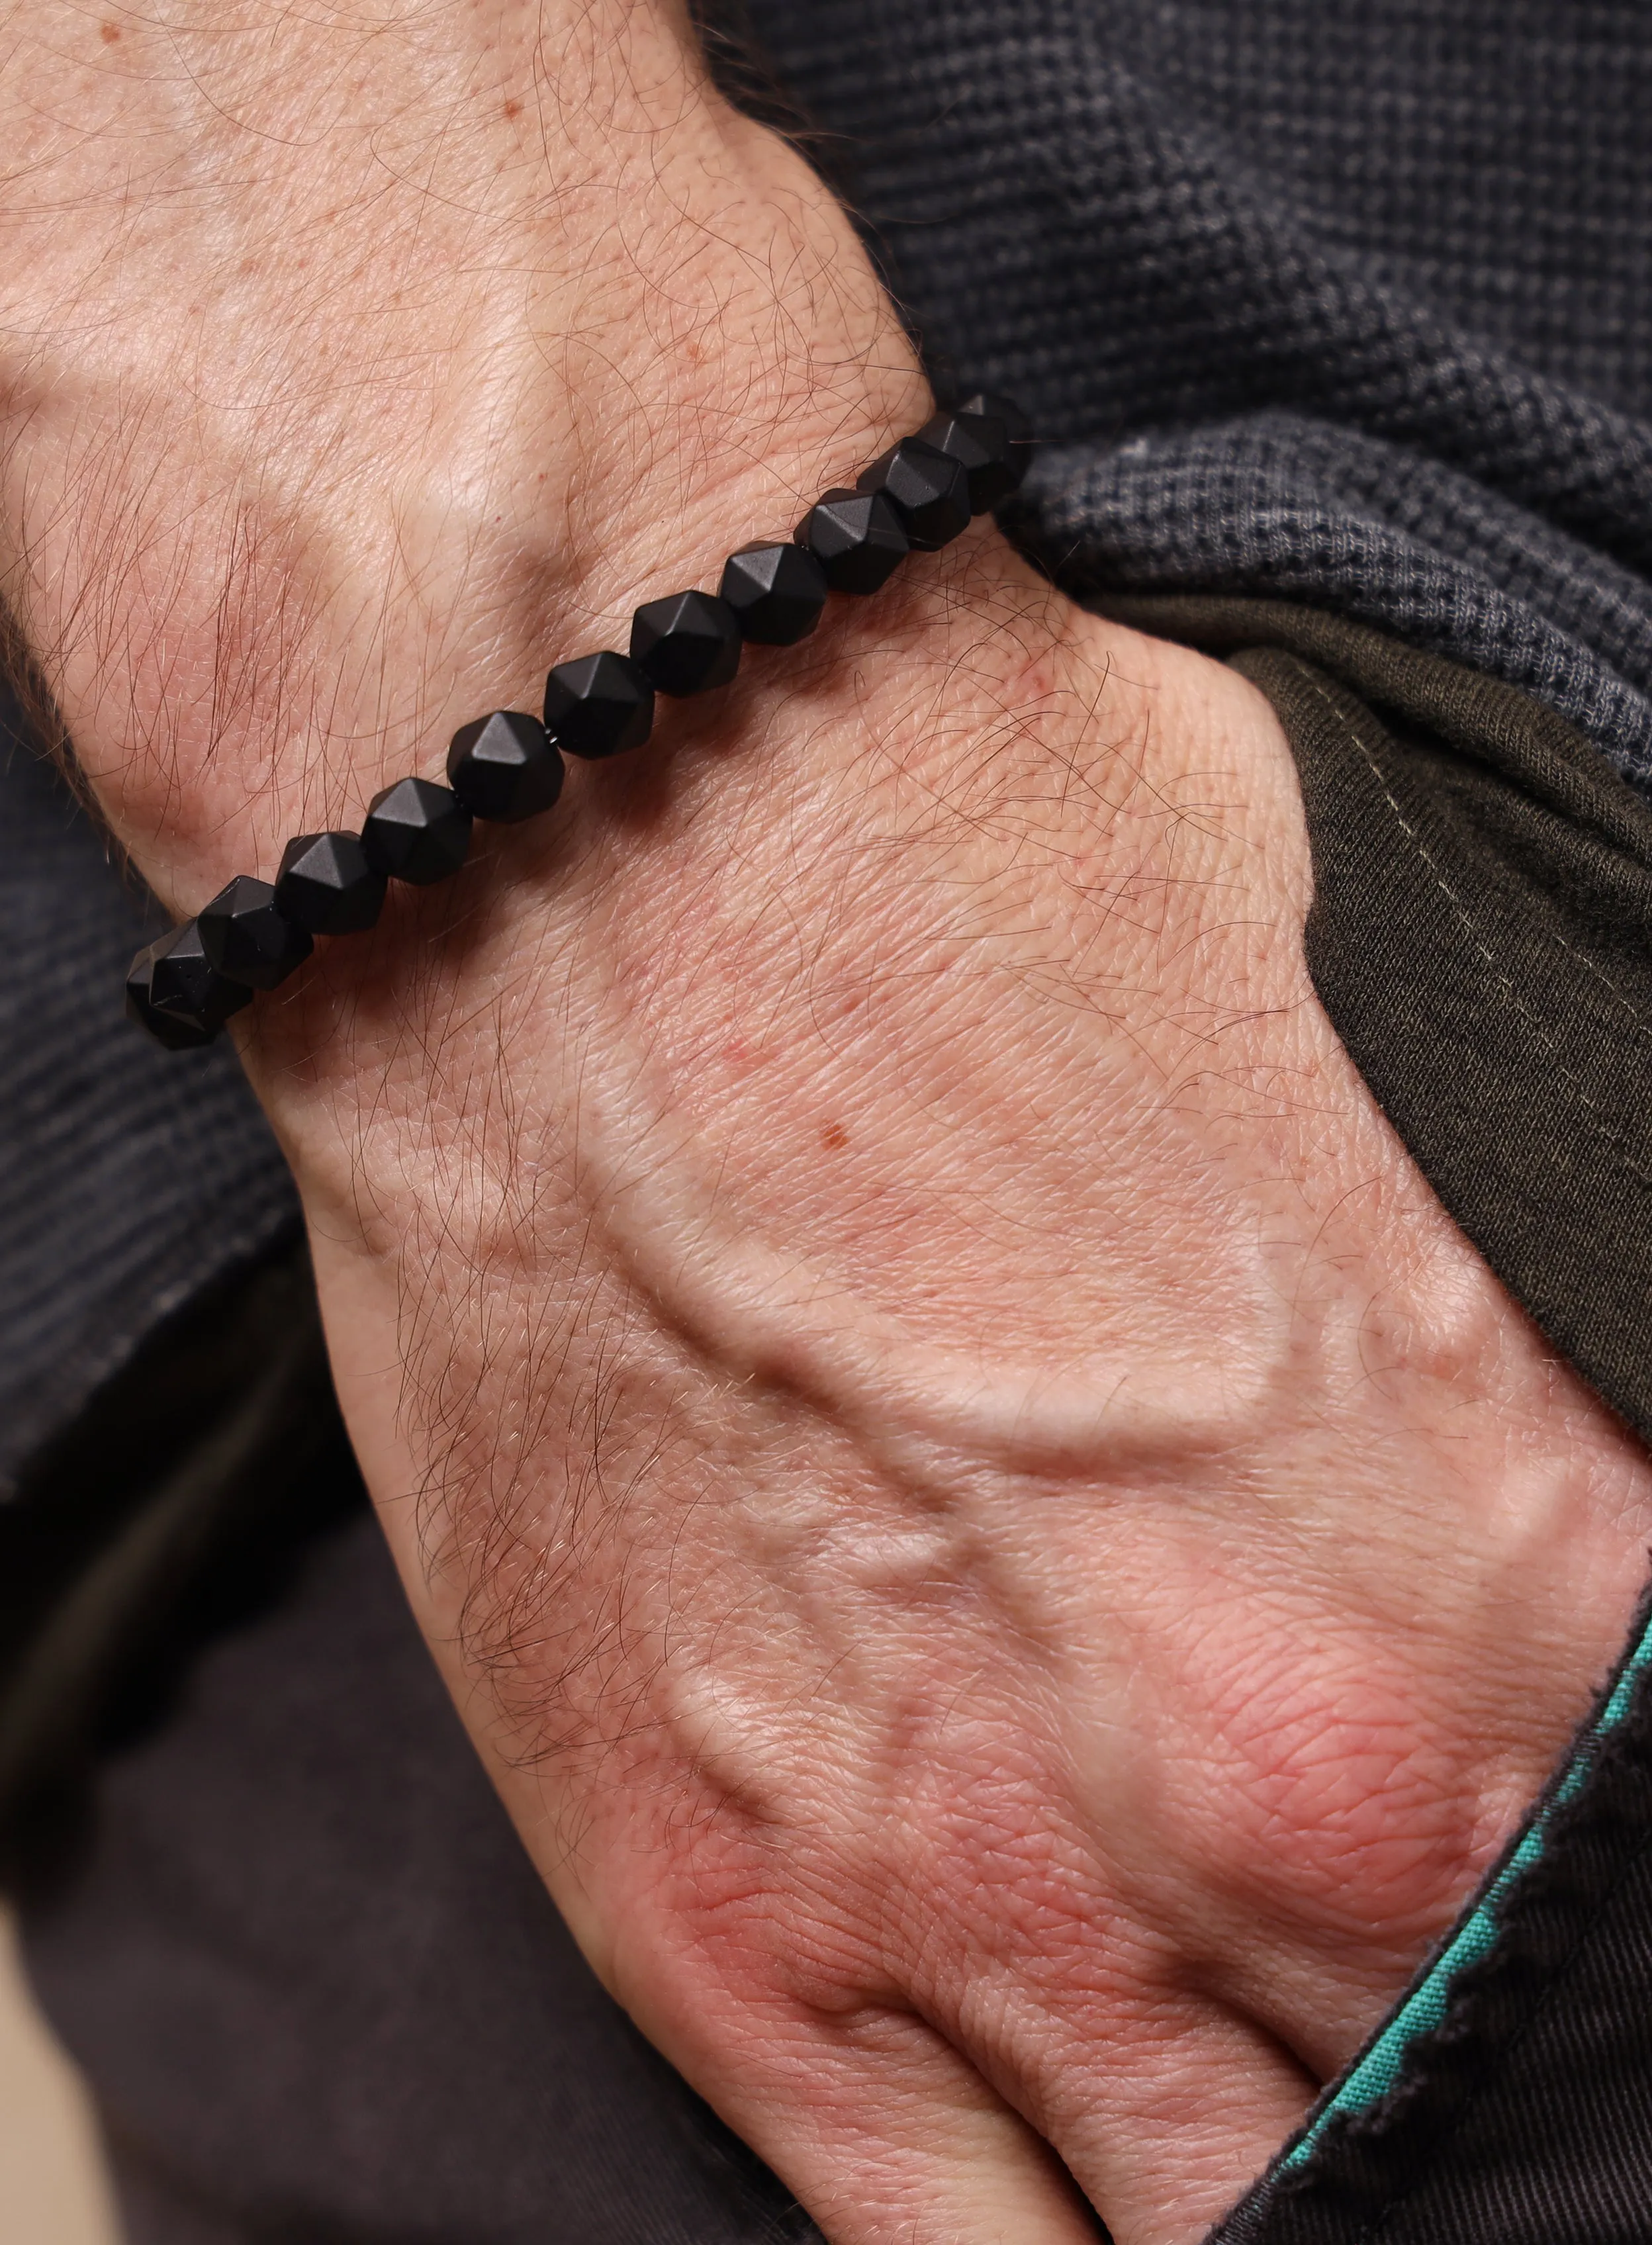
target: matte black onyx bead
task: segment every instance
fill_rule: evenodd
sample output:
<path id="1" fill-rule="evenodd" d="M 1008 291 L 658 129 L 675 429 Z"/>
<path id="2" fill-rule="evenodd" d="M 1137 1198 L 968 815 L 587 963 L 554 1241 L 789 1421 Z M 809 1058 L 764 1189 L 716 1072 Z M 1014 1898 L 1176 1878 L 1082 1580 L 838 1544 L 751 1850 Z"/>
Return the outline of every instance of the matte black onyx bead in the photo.
<path id="1" fill-rule="evenodd" d="M 152 994 L 152 973 L 155 954 L 162 946 L 166 938 L 137 952 L 127 972 L 125 987 L 125 1009 L 127 1018 L 146 1030 L 169 1050 L 198 1048 L 212 1043 L 217 1029 L 162 1013 L 153 1006 Z"/>
<path id="2" fill-rule="evenodd" d="M 196 924 L 191 922 L 143 947 L 133 959 L 125 982 L 125 1014 L 170 1050 L 199 1048 L 211 1043 L 227 1017 L 251 1001 L 252 991 L 220 975 L 206 958 Z"/>
<path id="3" fill-rule="evenodd" d="M 264 991 L 274 987 L 297 968 L 314 949 L 313 937 L 277 909 L 273 885 L 243 875 L 232 880 L 196 917 L 201 941 L 210 963 L 229 979 Z"/>
<path id="4" fill-rule="evenodd" d="M 630 643 L 630 655 L 656 691 L 677 697 L 695 695 L 730 682 L 738 669 L 742 644 L 740 620 L 727 601 L 700 591 L 691 591 L 648 602 L 635 612 Z"/>
<path id="5" fill-rule="evenodd" d="M 613 651 L 605 651 L 560 664 L 550 672 L 545 688 L 545 729 L 562 750 L 585 759 L 606 758 L 640 747 L 649 737 L 654 712 L 654 690 L 637 661 Z"/>
<path id="6" fill-rule="evenodd" d="M 169 1051 L 202 1048 L 213 1043 L 218 1033 L 215 1029 L 200 1028 L 154 1009 L 148 998 L 149 946 L 137 953 L 126 976 L 125 989 L 125 1012 L 127 1019 L 144 1029 Z"/>
<path id="7" fill-rule="evenodd" d="M 473 816 L 500 823 L 515 823 L 545 812 L 554 805 L 563 789 L 565 766 L 538 720 L 518 711 L 495 711 L 461 728 L 451 739 L 447 762 L 448 781 L 459 801 Z"/>
<path id="8" fill-rule="evenodd" d="M 229 1016 L 252 1002 L 252 988 L 220 973 L 208 958 L 198 921 L 190 920 L 151 947 L 153 960 L 149 983 L 149 999 L 156 1011 L 213 1034 Z"/>
<path id="9" fill-rule="evenodd" d="M 796 542 L 810 552 L 820 564 L 831 590 L 868 595 L 879 590 L 910 549 L 910 539 L 891 503 L 880 492 L 859 492 L 842 487 L 828 491 L 797 526 Z"/>
<path id="10" fill-rule="evenodd" d="M 916 437 L 907 437 L 893 446 L 860 476 L 856 487 L 863 492 L 882 492 L 896 508 L 914 550 L 937 551 L 959 535 L 972 519 L 968 476 L 964 465 Z"/>
<path id="11" fill-rule="evenodd" d="M 274 885 L 274 905 L 286 918 L 314 934 L 335 935 L 369 929 L 380 915 L 386 891 L 385 876 L 369 863 L 359 837 L 347 832 L 331 831 L 295 838 L 286 845 Z"/>
<path id="12" fill-rule="evenodd" d="M 472 833 L 472 817 L 450 790 L 430 781 L 410 777 L 382 790 L 372 800 L 362 831 L 362 843 L 370 865 L 381 872 L 410 885 L 428 885 L 456 873 L 464 862 Z"/>
<path id="13" fill-rule="evenodd" d="M 972 512 L 978 516 L 998 505 L 1019 486 L 1022 471 L 1012 458 L 1012 448 L 1007 425 L 1000 417 L 945 410 L 937 414 L 918 433 L 918 439 L 962 464 L 967 474 Z"/>
<path id="14" fill-rule="evenodd" d="M 760 643 L 783 646 L 796 644 L 816 628 L 828 593 L 827 578 L 818 560 L 798 544 L 754 543 L 737 550 L 726 562 L 720 587 L 721 596 L 736 614 L 744 639 Z"/>
<path id="15" fill-rule="evenodd" d="M 978 392 L 964 400 L 955 410 L 962 415 L 996 419 L 1003 422 L 1009 437 L 1012 465 L 1015 469 L 1018 484 L 1025 476 L 1037 445 L 1031 417 L 1012 399 L 1000 394 Z"/>

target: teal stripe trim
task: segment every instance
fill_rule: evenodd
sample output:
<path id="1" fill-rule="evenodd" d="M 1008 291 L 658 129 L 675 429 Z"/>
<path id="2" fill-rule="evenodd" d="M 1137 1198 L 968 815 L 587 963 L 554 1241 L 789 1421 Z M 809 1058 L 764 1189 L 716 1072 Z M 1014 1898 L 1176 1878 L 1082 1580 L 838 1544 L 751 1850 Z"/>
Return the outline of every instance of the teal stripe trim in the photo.
<path id="1" fill-rule="evenodd" d="M 1308 2159 L 1333 2116 L 1364 2110 L 1388 2092 L 1398 2082 L 1412 2043 L 1443 2021 L 1455 1977 L 1486 1956 L 1496 1939 L 1500 1910 L 1515 1883 L 1541 1856 L 1554 1814 L 1581 1789 L 1602 1740 L 1624 1717 L 1638 1679 L 1652 1660 L 1652 1624 L 1650 1621 L 1623 1666 L 1606 1705 L 1574 1753 L 1561 1782 L 1524 1832 L 1515 1849 L 1433 1963 L 1280 2163 L 1288 2169 Z"/>

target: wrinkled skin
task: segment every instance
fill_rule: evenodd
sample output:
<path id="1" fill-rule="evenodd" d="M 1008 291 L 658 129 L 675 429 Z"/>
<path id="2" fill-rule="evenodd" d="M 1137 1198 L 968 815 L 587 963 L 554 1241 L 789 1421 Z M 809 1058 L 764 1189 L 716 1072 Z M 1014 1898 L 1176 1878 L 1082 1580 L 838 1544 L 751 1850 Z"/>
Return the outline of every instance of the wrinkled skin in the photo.
<path id="1" fill-rule="evenodd" d="M 1077 613 L 982 526 L 704 703 L 666 709 L 653 746 L 620 767 L 582 769 L 542 826 L 487 832 L 455 883 L 394 898 L 376 935 L 330 946 L 234 1030 L 302 1187 L 344 1409 L 416 1611 L 531 1852 L 595 1966 L 647 2031 L 803 2197 L 836 2245 L 1071 2245 L 1103 2217 L 1121 2245 L 1184 2245 L 1229 2205 L 1384 2012 L 1516 1823 L 1611 1659 L 1634 1602 L 1652 1507 L 1642 1455 L 1535 1336 L 1439 1209 L 1343 1054 L 1303 971 L 1308 849 L 1289 755 L 1268 705 L 1230 672 Z M 618 642 L 635 601 L 705 578 L 729 544 L 773 532 L 927 410 L 923 382 L 843 219 L 795 155 L 717 104 L 673 17 L 619 0 L 312 15 L 178 5 L 141 18 L 29 3 L 5 17 L 1 369 L 6 593 L 112 826 L 168 900 L 193 911 L 234 870 L 271 873 L 285 834 L 354 820 L 384 777 L 438 768 L 451 728 L 496 702 L 531 708 L 546 661 Z"/>

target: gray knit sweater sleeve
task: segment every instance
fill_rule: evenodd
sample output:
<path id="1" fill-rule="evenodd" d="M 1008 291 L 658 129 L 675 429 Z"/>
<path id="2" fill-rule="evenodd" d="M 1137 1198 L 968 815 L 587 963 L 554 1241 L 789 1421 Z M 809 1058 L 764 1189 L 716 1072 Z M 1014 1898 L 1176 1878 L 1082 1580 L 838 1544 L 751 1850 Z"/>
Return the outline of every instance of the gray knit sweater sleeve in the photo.
<path id="1" fill-rule="evenodd" d="M 1369 1 L 1356 9 L 1298 0 L 750 0 L 747 27 L 853 197 L 938 378 L 1016 394 L 1051 441 L 1029 492 L 1024 534 L 1073 587 L 1265 594 L 1333 609 L 1527 688 L 1592 735 L 1626 776 L 1652 776 L 1652 15 L 1629 0 Z"/>

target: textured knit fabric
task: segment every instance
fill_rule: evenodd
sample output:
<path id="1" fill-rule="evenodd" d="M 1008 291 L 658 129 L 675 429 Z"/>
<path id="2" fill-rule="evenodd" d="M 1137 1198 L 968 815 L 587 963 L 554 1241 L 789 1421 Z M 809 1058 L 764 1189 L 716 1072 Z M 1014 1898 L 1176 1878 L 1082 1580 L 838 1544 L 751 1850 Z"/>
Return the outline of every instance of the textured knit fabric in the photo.
<path id="1" fill-rule="evenodd" d="M 1279 594 L 1342 611 L 1528 688 L 1592 735 L 1624 772 L 1652 779 L 1652 15 L 1636 1 L 1368 0 L 1357 8 L 1276 0 L 747 0 L 750 29 L 856 198 L 932 365 L 963 389 L 985 380 L 1019 397 L 1050 442 L 1029 489 L 1024 533 L 1072 586 Z"/>
<path id="2" fill-rule="evenodd" d="M 168 1055 L 121 1017 L 121 978 L 135 946 L 161 924 L 108 863 L 103 842 L 52 769 L 20 740 L 9 710 L 0 709 L 0 940 L 10 970 L 0 980 L 0 1504 L 12 1493 L 21 1468 L 132 1355 L 146 1334 L 234 1270 L 258 1258 L 298 1221 L 290 1177 L 230 1048 Z"/>

